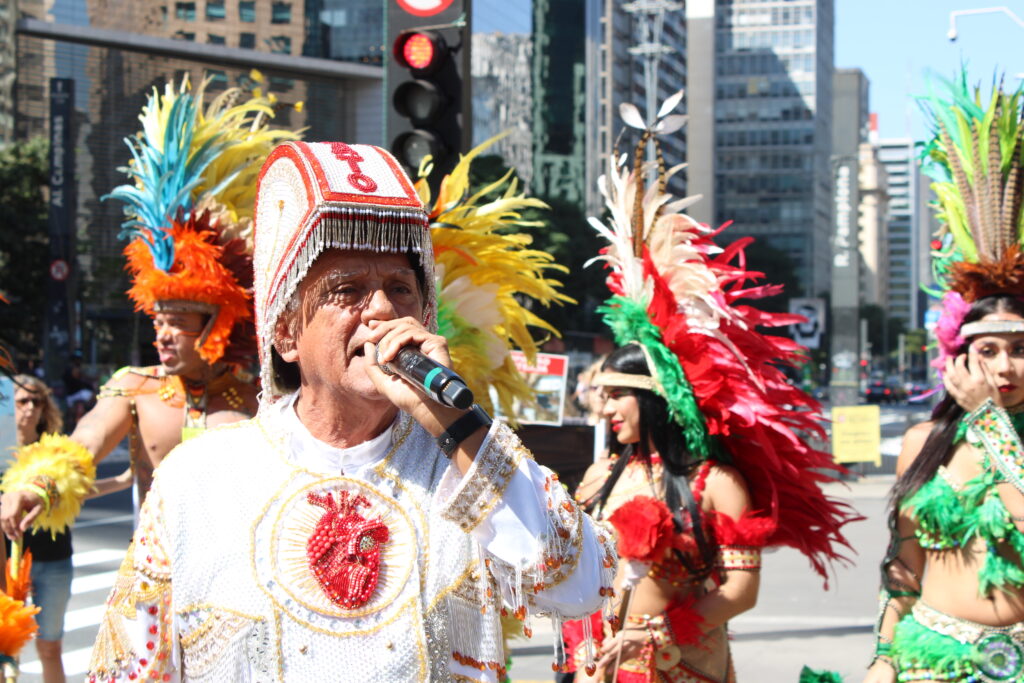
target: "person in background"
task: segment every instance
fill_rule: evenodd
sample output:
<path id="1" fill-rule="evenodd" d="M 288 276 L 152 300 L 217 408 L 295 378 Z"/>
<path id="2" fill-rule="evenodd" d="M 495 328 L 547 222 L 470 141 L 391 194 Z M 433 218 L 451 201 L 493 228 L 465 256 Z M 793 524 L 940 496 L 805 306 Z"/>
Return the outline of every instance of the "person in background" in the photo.
<path id="1" fill-rule="evenodd" d="M 32 554 L 31 582 L 33 603 L 42 609 L 36 617 L 39 629 L 36 641 L 36 648 L 42 667 L 43 683 L 62 683 L 66 680 L 62 662 L 62 643 L 65 611 L 71 595 L 71 584 L 73 576 L 71 531 L 52 535 L 45 531 L 25 533 L 24 548 Z M 22 374 L 13 377 L 16 432 L 18 447 L 35 443 L 44 434 L 60 433 L 63 426 L 63 418 L 50 389 L 38 378 L 32 375 Z"/>

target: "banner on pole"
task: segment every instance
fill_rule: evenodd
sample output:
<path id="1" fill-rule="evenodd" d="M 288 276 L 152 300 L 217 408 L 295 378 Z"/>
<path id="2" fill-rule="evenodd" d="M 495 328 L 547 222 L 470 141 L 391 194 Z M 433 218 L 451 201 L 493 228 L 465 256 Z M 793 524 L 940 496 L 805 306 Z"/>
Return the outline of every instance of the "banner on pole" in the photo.
<path id="1" fill-rule="evenodd" d="M 864 406 L 835 406 L 832 410 L 832 450 L 834 461 L 838 463 L 871 462 L 877 466 L 881 465 L 880 407 L 876 405 L 866 405 Z"/>

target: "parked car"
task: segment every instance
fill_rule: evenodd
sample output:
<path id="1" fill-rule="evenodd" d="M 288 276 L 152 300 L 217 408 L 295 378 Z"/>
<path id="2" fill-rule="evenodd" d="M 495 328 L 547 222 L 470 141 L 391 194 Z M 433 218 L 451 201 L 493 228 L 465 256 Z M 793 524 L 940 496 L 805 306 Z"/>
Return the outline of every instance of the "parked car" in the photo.
<path id="1" fill-rule="evenodd" d="M 865 392 L 865 398 L 868 403 L 893 403 L 906 400 L 907 396 L 906 391 L 900 386 L 889 383 L 879 380 L 868 382 Z"/>

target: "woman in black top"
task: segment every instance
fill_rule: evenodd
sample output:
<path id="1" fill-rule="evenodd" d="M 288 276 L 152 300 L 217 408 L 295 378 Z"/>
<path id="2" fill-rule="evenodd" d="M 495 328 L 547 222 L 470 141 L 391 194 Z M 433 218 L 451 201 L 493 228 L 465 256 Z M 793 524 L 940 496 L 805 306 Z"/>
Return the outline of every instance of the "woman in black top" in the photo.
<path id="1" fill-rule="evenodd" d="M 44 683 L 62 683 L 66 680 L 61 659 L 64 616 L 71 593 L 71 583 L 73 576 L 71 531 L 58 534 L 54 539 L 48 531 L 25 533 L 25 549 L 31 551 L 33 564 L 31 569 L 32 601 L 42 609 L 36 617 L 39 628 L 36 644 Z M 14 379 L 15 388 L 14 397 L 18 447 L 33 443 L 44 433 L 59 433 L 64 422 L 50 390 L 40 379 L 29 375 L 16 375 Z"/>

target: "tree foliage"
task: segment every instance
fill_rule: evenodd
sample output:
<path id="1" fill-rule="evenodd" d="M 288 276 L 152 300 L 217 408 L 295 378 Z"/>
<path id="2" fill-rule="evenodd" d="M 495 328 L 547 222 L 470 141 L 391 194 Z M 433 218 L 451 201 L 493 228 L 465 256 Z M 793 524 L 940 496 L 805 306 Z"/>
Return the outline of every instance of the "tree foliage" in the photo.
<path id="1" fill-rule="evenodd" d="M 36 354 L 41 345 L 42 320 L 46 301 L 45 281 L 48 257 L 48 196 L 49 174 L 48 143 L 45 138 L 38 137 L 27 141 L 14 142 L 0 150 L 0 268 L 0 291 L 10 302 L 10 306 L 0 306 L 0 327 L 3 338 L 17 358 Z"/>

